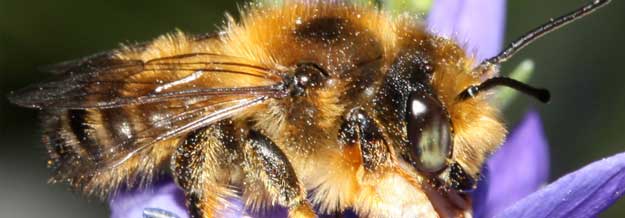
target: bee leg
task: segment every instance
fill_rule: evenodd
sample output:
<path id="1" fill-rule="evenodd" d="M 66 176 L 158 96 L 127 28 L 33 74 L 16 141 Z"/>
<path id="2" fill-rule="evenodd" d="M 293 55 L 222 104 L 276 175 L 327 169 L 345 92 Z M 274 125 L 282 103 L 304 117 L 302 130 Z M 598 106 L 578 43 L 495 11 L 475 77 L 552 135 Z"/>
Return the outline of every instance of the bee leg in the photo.
<path id="1" fill-rule="evenodd" d="M 278 146 L 267 137 L 256 131 L 250 131 L 244 146 L 244 155 L 247 165 L 245 168 L 246 174 L 254 175 L 260 173 L 263 178 L 265 188 L 269 193 L 272 198 L 276 199 L 279 204 L 288 208 L 289 218 L 304 218 L 317 217 L 310 204 L 306 199 L 306 193 L 287 157 Z"/>
<path id="2" fill-rule="evenodd" d="M 389 156 L 389 152 L 388 148 L 384 142 L 382 131 L 378 127 L 374 119 L 367 115 L 367 113 L 361 108 L 353 108 L 348 114 L 339 131 L 339 139 L 343 145 L 357 145 L 359 146 L 362 158 L 362 166 L 369 172 L 375 172 L 379 167 L 383 166 L 387 163 Z"/>
<path id="3" fill-rule="evenodd" d="M 383 218 L 410 217 L 432 218 L 439 217 L 422 187 L 403 172 L 391 159 L 392 148 L 388 146 L 380 127 L 381 125 L 362 108 L 354 108 L 346 115 L 343 123 L 340 128 L 338 137 L 344 153 L 351 153 L 360 152 L 360 165 L 353 175 L 357 180 L 356 187 L 352 189 L 351 198 L 346 200 L 353 211 L 360 217 L 379 217 Z"/>
<path id="4" fill-rule="evenodd" d="M 174 178 L 177 184 L 184 190 L 186 203 L 191 218 L 199 218 L 220 217 L 220 214 L 225 212 L 229 200 L 237 197 L 236 191 L 229 188 L 224 180 L 217 177 L 224 174 L 222 166 L 224 163 L 223 157 L 229 152 L 226 142 L 232 142 L 229 135 L 225 133 L 226 129 L 221 125 L 218 124 L 197 130 L 188 134 L 184 141 L 178 146 L 172 157 L 171 165 Z"/>

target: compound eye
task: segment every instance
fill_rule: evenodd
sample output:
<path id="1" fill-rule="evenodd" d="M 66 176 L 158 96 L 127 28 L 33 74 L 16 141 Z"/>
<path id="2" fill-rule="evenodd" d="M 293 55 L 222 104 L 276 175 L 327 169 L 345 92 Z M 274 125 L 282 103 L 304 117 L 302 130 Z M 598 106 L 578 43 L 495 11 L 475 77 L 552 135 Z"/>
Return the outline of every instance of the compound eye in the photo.
<path id="1" fill-rule="evenodd" d="M 451 121 L 446 111 L 438 100 L 429 94 L 413 92 L 410 96 L 407 103 L 407 132 L 410 145 L 412 159 L 412 163 L 419 171 L 429 173 L 436 173 L 446 168 L 448 159 L 451 155 L 453 143 L 451 131 Z"/>

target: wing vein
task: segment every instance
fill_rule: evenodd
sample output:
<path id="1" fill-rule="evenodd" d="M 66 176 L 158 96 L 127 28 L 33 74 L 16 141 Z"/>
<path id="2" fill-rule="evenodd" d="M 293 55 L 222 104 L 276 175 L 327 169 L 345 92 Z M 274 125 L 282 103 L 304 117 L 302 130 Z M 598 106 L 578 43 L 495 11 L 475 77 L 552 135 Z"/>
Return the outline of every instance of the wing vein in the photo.
<path id="1" fill-rule="evenodd" d="M 114 163 L 107 167 L 110 169 L 115 168 L 122 164 L 140 152 L 150 147 L 156 143 L 161 141 L 166 140 L 174 136 L 188 132 L 215 122 L 225 118 L 241 110 L 259 103 L 264 101 L 270 97 L 267 96 L 263 96 L 248 100 L 250 99 L 239 100 L 242 102 L 235 105 L 221 109 L 201 118 L 188 123 L 182 126 L 168 131 L 156 137 L 152 140 L 144 144 L 139 146 L 133 151 L 128 153 L 120 159 L 113 162 Z"/>

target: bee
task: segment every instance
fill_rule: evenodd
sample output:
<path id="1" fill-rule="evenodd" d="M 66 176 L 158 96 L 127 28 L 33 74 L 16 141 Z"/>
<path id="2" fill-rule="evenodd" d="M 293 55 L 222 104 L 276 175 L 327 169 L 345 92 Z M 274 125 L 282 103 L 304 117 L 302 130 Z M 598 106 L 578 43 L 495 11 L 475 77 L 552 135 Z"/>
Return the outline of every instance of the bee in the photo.
<path id="1" fill-rule="evenodd" d="M 316 217 L 315 207 L 323 214 L 341 213 L 349 208 L 361 217 L 471 217 L 471 201 L 468 193 L 475 188 L 484 161 L 504 141 L 506 131 L 498 109 L 490 105 L 485 94 L 495 87 L 507 86 L 546 102 L 550 99 L 549 92 L 497 74 L 500 65 L 534 40 L 607 4 L 610 0 L 596 0 L 581 8 L 547 23 L 529 32 L 495 57 L 477 63 L 454 41 L 428 33 L 420 20 L 404 16 L 393 17 L 371 6 L 351 4 L 341 1 L 287 1 L 281 5 L 251 4 L 245 8 L 239 21 L 231 17 L 221 31 L 215 34 L 193 35 L 180 32 L 164 35 L 146 43 L 128 46 L 46 68 L 57 75 L 59 79 L 24 88 L 9 97 L 17 105 L 40 110 L 44 129 L 43 140 L 50 158 L 47 165 L 55 172 L 51 182 L 64 182 L 87 195 L 107 196 L 119 188 L 146 185 L 160 174 L 170 174 L 185 193 L 186 205 L 192 217 L 217 217 L 229 207 L 228 199 L 241 198 L 247 208 L 258 210 L 278 205 L 287 208 L 289 217 Z"/>

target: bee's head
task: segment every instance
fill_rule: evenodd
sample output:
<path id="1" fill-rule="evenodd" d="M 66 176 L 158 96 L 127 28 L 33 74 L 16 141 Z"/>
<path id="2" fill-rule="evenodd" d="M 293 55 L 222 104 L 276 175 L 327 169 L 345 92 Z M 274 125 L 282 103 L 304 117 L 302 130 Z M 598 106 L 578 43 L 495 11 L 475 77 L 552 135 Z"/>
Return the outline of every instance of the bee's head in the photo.
<path id="1" fill-rule="evenodd" d="M 502 141 L 506 131 L 498 116 L 498 110 L 489 105 L 488 99 L 480 93 L 498 86 L 507 86 L 534 96 L 544 101 L 548 100 L 549 94 L 546 90 L 533 88 L 520 82 L 508 78 L 498 77 L 482 80 L 479 75 L 474 73 L 470 59 L 466 58 L 459 48 L 453 42 L 438 39 L 430 42 L 443 49 L 435 52 L 422 52 L 417 49 L 410 50 L 398 55 L 389 67 L 383 83 L 376 96 L 375 107 L 377 117 L 384 126 L 384 131 L 389 138 L 387 141 L 394 147 L 395 155 L 421 174 L 444 187 L 460 191 L 467 191 L 473 189 L 481 167 L 486 157 L 496 149 Z M 436 52 L 448 52 L 442 56 Z"/>
<path id="2" fill-rule="evenodd" d="M 376 107 L 378 117 L 384 125 L 386 134 L 391 137 L 390 141 L 396 149 L 397 155 L 419 172 L 435 178 L 447 171 L 453 162 L 454 131 L 450 114 L 446 106 L 442 101 L 434 87 L 432 81 L 436 66 L 427 55 L 416 51 L 409 51 L 397 57 L 391 65 L 381 88 L 377 94 Z M 469 189 L 466 187 L 456 187 L 460 189 Z"/>
<path id="3" fill-rule="evenodd" d="M 554 30 L 570 23 L 608 4 L 611 0 L 597 0 L 556 19 L 551 20 L 521 37 L 497 55 L 483 61 L 475 67 L 472 61 L 459 46 L 450 40 L 424 35 L 416 35 L 420 39 L 401 43 L 401 50 L 390 63 L 381 86 L 376 94 L 374 106 L 377 119 L 383 124 L 387 142 L 391 145 L 398 160 L 402 160 L 422 175 L 447 188 L 464 191 L 473 189 L 480 170 L 487 157 L 496 150 L 503 141 L 506 131 L 498 117 L 498 109 L 491 106 L 482 93 L 498 86 L 507 86 L 534 97 L 543 102 L 549 101 L 550 96 L 548 90 L 535 88 L 507 77 L 494 77 L 500 65 L 535 40 Z M 493 77 L 484 81 L 483 77 Z"/>

